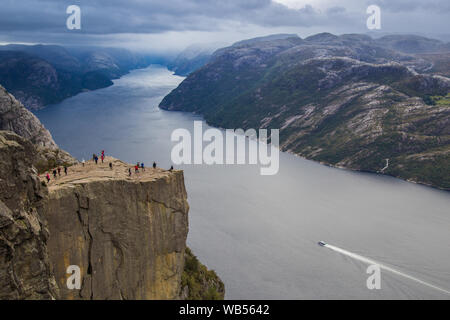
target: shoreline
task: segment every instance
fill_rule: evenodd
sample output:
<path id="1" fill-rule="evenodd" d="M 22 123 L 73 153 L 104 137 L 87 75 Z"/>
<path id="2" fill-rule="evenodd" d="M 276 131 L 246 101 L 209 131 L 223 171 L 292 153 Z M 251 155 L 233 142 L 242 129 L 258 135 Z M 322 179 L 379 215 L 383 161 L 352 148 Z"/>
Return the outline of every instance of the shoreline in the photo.
<path id="1" fill-rule="evenodd" d="M 354 172 L 366 173 L 381 176 L 389 177 L 401 180 L 405 182 L 412 183 L 416 185 L 419 185 L 446 192 L 450 192 L 450 189 L 443 188 L 435 185 L 424 182 L 414 180 L 410 178 L 405 178 L 398 176 L 383 173 L 376 171 L 363 170 L 342 166 L 335 165 L 322 161 L 313 160 L 306 157 L 300 154 L 298 154 L 289 150 L 283 150 L 278 146 L 279 152 L 283 152 L 297 157 L 323 165 L 329 167 L 337 169 L 353 171 Z M 222 130 L 226 130 L 226 128 L 221 127 L 210 124 L 206 119 L 204 119 L 203 115 L 195 112 L 182 111 L 178 110 L 169 110 L 165 108 L 158 106 L 159 109 L 166 111 L 187 113 L 197 115 L 202 117 L 202 119 L 208 126 Z"/>

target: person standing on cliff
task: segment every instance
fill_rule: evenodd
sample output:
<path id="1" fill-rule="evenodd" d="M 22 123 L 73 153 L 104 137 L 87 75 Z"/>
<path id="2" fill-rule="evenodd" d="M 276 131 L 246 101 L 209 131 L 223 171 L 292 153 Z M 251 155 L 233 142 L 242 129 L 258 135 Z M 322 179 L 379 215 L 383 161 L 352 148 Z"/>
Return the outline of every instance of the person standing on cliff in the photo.
<path id="1" fill-rule="evenodd" d="M 58 174 L 60 177 L 61 175 L 61 167 L 59 167 L 57 168 Z"/>
<path id="2" fill-rule="evenodd" d="M 101 158 L 102 163 L 104 163 L 104 153 L 103 155 L 102 153 Z"/>
<path id="3" fill-rule="evenodd" d="M 98 156 L 96 155 L 94 155 L 94 158 L 95 164 L 98 164 Z"/>
<path id="4" fill-rule="evenodd" d="M 153 162 L 153 168 L 155 169 L 157 165 L 156 166 L 156 162 Z"/>
<path id="5" fill-rule="evenodd" d="M 141 163 L 142 172 L 143 171 L 145 171 L 145 168 L 144 163 Z"/>
<path id="6" fill-rule="evenodd" d="M 55 168 L 53 171 L 53 175 L 56 180 L 57 177 L 57 171 Z"/>
<path id="7" fill-rule="evenodd" d="M 64 168 L 64 172 L 67 177 L 68 172 L 68 168 L 65 164 Z"/>
<path id="8" fill-rule="evenodd" d="M 113 166 L 112 162 L 109 162 L 109 167 L 112 171 L 113 168 Z"/>
<path id="9" fill-rule="evenodd" d="M 50 181 L 50 175 L 48 171 L 46 175 L 47 183 L 51 182 Z"/>
<path id="10" fill-rule="evenodd" d="M 130 178 L 132 174 L 131 169 L 132 168 L 128 168 L 128 171 Z"/>

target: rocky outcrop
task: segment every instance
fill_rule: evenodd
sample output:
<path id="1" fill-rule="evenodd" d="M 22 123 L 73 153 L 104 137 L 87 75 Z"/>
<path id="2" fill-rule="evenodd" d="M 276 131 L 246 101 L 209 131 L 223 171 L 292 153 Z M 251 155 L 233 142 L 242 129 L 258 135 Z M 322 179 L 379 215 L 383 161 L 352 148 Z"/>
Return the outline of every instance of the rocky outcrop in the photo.
<path id="1" fill-rule="evenodd" d="M 38 155 L 37 147 L 27 140 L 9 131 L 0 131 L 0 299 L 189 299 L 224 298 L 224 285 L 214 272 L 208 270 L 195 259 L 196 263 L 192 264 L 193 255 L 186 248 L 189 209 L 182 171 L 168 171 L 157 168 L 150 168 L 130 176 L 127 169 L 132 166 L 115 159 L 107 157 L 104 164 L 96 164 L 91 161 L 69 167 L 68 174 L 55 177 L 48 184 L 44 178 L 39 176 L 33 166 L 33 161 Z M 77 266 L 80 271 L 80 288 L 68 287 L 67 282 L 71 275 L 67 273 L 70 266 Z"/>
<path id="2" fill-rule="evenodd" d="M 13 132 L 31 141 L 36 147 L 38 151 L 33 163 L 40 173 L 59 165 L 69 165 L 77 162 L 73 157 L 66 152 L 60 149 L 54 141 L 49 131 L 44 127 L 36 116 L 25 108 L 16 98 L 0 85 L 0 130 L 5 130 Z"/>
<path id="3" fill-rule="evenodd" d="M 29 140 L 35 145 L 52 149 L 56 149 L 57 146 L 49 132 L 34 115 L 23 106 L 14 96 L 9 93 L 0 84 L 0 130 L 9 130 Z"/>
<path id="4" fill-rule="evenodd" d="M 183 269 L 188 229 L 188 204 L 182 171 L 166 171 L 159 169 L 151 169 L 129 177 L 126 163 L 108 157 L 104 165 L 88 162 L 86 166 L 78 165 L 70 168 L 69 175 L 50 182 L 48 204 L 44 214 L 49 226 L 50 234 L 48 246 L 61 298 L 66 299 L 174 299 L 178 298 Z M 69 265 L 76 265 L 81 269 L 82 285 L 81 290 L 69 290 L 66 285 L 68 276 L 66 272 Z M 114 165 L 112 171 L 108 166 L 109 161 Z"/>
<path id="5" fill-rule="evenodd" d="M 36 152 L 33 144 L 21 137 L 7 131 L 0 131 L 0 299 L 53 299 L 59 296 L 48 255 L 47 245 L 48 231 L 45 221 L 39 213 L 45 203 L 46 193 L 46 188 L 42 186 L 32 166 L 32 160 Z"/>

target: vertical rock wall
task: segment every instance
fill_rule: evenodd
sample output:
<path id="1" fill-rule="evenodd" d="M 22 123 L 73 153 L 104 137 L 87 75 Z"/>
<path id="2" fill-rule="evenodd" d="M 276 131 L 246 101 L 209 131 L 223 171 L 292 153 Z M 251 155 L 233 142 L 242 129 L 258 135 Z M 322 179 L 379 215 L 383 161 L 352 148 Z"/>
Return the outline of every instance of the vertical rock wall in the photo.
<path id="1" fill-rule="evenodd" d="M 88 178 L 50 188 L 48 203 L 44 215 L 48 222 L 50 233 L 48 247 L 60 293 L 61 299 L 177 299 L 180 292 L 181 275 L 184 267 L 184 255 L 188 230 L 188 204 L 182 171 L 166 172 L 162 177 L 131 181 L 127 179 L 110 179 Z M 82 278 L 82 290 L 68 290 L 66 283 L 68 276 L 66 270 L 69 265 L 79 266 Z"/>

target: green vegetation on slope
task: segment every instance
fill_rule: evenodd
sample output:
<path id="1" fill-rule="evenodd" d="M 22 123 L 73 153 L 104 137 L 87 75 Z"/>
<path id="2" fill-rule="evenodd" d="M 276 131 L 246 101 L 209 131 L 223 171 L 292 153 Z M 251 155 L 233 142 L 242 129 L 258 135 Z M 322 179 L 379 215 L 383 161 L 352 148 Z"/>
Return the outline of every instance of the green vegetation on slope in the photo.
<path id="1" fill-rule="evenodd" d="M 161 102 L 160 107 L 164 109 L 196 112 L 203 115 L 209 124 L 226 128 L 255 128 L 280 129 L 280 145 L 282 150 L 290 151 L 307 158 L 342 167 L 378 173 L 385 165 L 386 159 L 390 159 L 390 167 L 383 173 L 450 190 L 450 183 L 446 177 L 450 176 L 450 107 L 450 79 L 430 74 L 420 74 L 414 70 L 430 68 L 423 60 L 385 49 L 367 37 L 332 37 L 323 33 L 312 39 L 259 42 L 222 49 L 220 54 L 216 54 L 209 64 L 189 76 Z"/>
<path id="2" fill-rule="evenodd" d="M 432 96 L 431 98 L 433 101 L 435 105 L 442 106 L 450 106 L 450 93 L 449 93 L 445 96 Z"/>
<path id="3" fill-rule="evenodd" d="M 203 266 L 189 248 L 186 248 L 185 255 L 185 265 L 182 277 L 182 282 L 181 287 L 183 291 L 188 294 L 182 298 L 189 300 L 223 300 L 225 292 L 224 284 L 213 270 L 208 270 L 204 264 Z"/>

